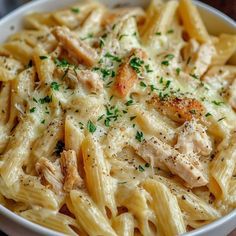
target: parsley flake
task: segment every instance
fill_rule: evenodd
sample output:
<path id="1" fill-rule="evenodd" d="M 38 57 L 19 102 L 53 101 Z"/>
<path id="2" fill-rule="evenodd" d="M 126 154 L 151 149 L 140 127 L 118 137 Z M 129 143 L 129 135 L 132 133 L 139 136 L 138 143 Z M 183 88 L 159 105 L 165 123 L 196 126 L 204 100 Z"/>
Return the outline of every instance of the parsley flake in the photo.
<path id="1" fill-rule="evenodd" d="M 129 106 L 133 104 L 133 100 L 129 100 L 124 104 L 127 106 Z"/>
<path id="2" fill-rule="evenodd" d="M 39 56 L 40 59 L 43 60 L 47 59 L 49 57 L 45 56 Z"/>
<path id="3" fill-rule="evenodd" d="M 142 87 L 147 87 L 147 86 L 142 80 L 140 83 L 141 88 Z"/>
<path id="4" fill-rule="evenodd" d="M 140 165 L 139 164 L 138 168 L 140 172 L 144 172 L 146 170 Z"/>
<path id="5" fill-rule="evenodd" d="M 96 127 L 90 119 L 87 123 L 87 128 L 89 132 L 93 134 L 96 130 Z"/>
<path id="6" fill-rule="evenodd" d="M 45 96 L 44 98 L 40 98 L 39 100 L 40 104 L 50 103 L 52 100 L 52 96 L 48 97 L 50 96 Z"/>
<path id="7" fill-rule="evenodd" d="M 135 138 L 137 140 L 140 142 L 142 142 L 144 138 L 143 137 L 143 133 L 141 131 L 137 131 Z"/>
<path id="8" fill-rule="evenodd" d="M 212 114 L 208 112 L 208 113 L 205 114 L 205 118 L 206 117 L 212 116 Z"/>
<path id="9" fill-rule="evenodd" d="M 59 89 L 60 85 L 56 82 L 52 82 L 50 86 L 53 90 L 58 91 L 59 91 Z"/>
<path id="10" fill-rule="evenodd" d="M 72 12 L 77 14 L 80 13 L 80 9 L 78 8 L 71 8 L 71 10 Z"/>
<path id="11" fill-rule="evenodd" d="M 134 57 L 130 60 L 129 65 L 138 73 L 140 73 L 140 69 L 144 63 L 144 61 L 137 57 Z"/>
<path id="12" fill-rule="evenodd" d="M 30 113 L 31 113 L 35 112 L 36 108 L 37 107 L 33 107 L 30 109 Z"/>
<path id="13" fill-rule="evenodd" d="M 58 60 L 60 59 L 56 58 L 54 59 L 54 63 L 55 63 L 57 67 L 65 67 L 69 66 L 69 64 L 66 59 Z"/>
<path id="14" fill-rule="evenodd" d="M 121 58 L 118 57 L 109 53 L 108 51 L 105 55 L 106 59 L 107 58 L 113 59 L 112 60 L 117 62 L 121 62 Z"/>
<path id="15" fill-rule="evenodd" d="M 169 61 L 165 60 L 161 62 L 162 65 L 169 66 Z"/>

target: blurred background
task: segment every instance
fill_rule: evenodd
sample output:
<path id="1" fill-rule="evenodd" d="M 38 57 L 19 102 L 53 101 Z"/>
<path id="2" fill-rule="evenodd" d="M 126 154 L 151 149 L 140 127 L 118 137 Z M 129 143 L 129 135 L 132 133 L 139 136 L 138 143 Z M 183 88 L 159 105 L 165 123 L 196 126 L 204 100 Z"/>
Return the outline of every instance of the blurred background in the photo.
<path id="1" fill-rule="evenodd" d="M 233 19 L 236 20 L 236 0 L 200 0 L 218 9 L 223 12 L 229 16 Z M 17 7 L 25 3 L 31 1 L 29 0 L 0 0 L 0 18 Z M 65 1 L 67 0 L 63 0 Z"/>

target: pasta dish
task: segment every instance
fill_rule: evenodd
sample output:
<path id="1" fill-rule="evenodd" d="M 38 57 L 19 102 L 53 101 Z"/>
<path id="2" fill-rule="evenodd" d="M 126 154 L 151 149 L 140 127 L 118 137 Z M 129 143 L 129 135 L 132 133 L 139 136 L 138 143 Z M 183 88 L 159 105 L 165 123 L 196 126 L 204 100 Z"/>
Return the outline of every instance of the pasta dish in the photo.
<path id="1" fill-rule="evenodd" d="M 236 206 L 236 70 L 231 58 L 236 51 L 236 35 L 222 34 L 215 36 L 209 34 L 195 5 L 189 0 L 153 0 L 145 10 L 139 7 L 118 7 L 110 9 L 98 2 L 92 1 L 80 1 L 72 6 L 52 12 L 27 14 L 24 18 L 24 29 L 11 35 L 0 47 L 0 204 L 28 220 L 67 235 L 116 236 L 146 236 L 159 235 L 173 236 L 182 234 L 210 223 L 232 211 Z"/>

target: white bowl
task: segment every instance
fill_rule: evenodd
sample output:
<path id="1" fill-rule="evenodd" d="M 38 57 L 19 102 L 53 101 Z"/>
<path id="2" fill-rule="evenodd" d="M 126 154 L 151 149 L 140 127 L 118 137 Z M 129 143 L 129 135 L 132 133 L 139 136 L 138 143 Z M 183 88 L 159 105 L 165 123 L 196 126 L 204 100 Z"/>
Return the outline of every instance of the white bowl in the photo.
<path id="1" fill-rule="evenodd" d="M 25 14 L 34 11 L 49 11 L 75 3 L 77 0 L 39 0 L 27 4 L 19 8 L 0 20 L 0 27 L 1 31 L 0 38 L 0 43 L 5 41 L 10 35 L 18 31 L 22 28 L 22 19 Z M 2 230 L 11 236 L 40 236 L 44 235 L 53 236 L 61 236 L 64 235 L 33 223 L 17 215 L 0 205 L 0 229 Z M 236 23 L 231 19 L 219 11 L 205 4 L 195 1 L 198 7 L 209 32 L 215 35 L 222 33 L 232 33 L 236 34 Z M 236 209 L 229 214 L 212 223 L 184 235 L 187 236 L 224 236 L 231 232 L 236 226 Z M 115 0 L 111 1 L 107 0 L 99 0 L 109 5 L 121 4 L 140 5 L 146 5 L 148 1 L 144 0 L 138 0 L 134 1 L 130 0 Z M 236 62 L 236 56 L 234 56 L 233 61 Z"/>

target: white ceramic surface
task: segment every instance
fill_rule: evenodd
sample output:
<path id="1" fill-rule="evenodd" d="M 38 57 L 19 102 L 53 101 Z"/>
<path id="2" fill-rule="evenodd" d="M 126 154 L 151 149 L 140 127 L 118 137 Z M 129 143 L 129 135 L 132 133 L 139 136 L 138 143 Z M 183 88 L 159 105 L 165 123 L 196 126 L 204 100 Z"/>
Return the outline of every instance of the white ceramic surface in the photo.
<path id="1" fill-rule="evenodd" d="M 18 31 L 22 28 L 22 17 L 29 12 L 36 11 L 50 11 L 75 3 L 77 0 L 38 0 L 25 5 L 19 8 L 0 20 L 0 28 L 1 32 L 0 37 L 0 43 L 5 41 L 9 35 Z M 63 235 L 30 222 L 16 215 L 2 206 L 0 206 L 0 229 L 2 230 L 11 236 L 40 236 L 44 235 L 53 236 L 61 236 Z M 223 32 L 226 33 L 236 33 L 236 22 L 215 9 L 205 4 L 198 2 L 196 2 L 205 23 L 210 33 L 216 35 Z M 210 224 L 186 234 L 184 236 L 225 236 L 235 228 L 236 228 L 236 209 L 233 212 Z M 133 5 L 145 5 L 149 2 L 145 0 L 99 0 L 109 5 L 122 5 L 126 4 Z M 236 54 L 233 59 L 234 63 L 236 60 Z"/>

